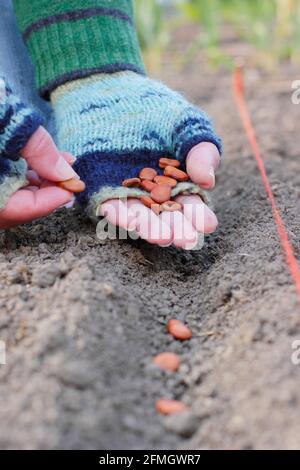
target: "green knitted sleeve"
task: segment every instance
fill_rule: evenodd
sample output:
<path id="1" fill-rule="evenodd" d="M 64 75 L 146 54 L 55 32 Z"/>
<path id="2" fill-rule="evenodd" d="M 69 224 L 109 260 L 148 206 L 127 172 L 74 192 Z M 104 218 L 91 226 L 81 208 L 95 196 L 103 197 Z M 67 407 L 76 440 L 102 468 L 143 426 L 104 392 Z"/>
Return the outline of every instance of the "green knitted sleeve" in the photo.
<path id="1" fill-rule="evenodd" d="M 135 27 L 132 0 L 13 0 L 18 23 L 35 66 L 37 86 L 42 97 L 48 99 L 51 92 L 58 86 L 71 80 L 88 76 L 94 73 L 110 73 L 123 70 L 129 70 L 143 74 L 144 70 Z"/>

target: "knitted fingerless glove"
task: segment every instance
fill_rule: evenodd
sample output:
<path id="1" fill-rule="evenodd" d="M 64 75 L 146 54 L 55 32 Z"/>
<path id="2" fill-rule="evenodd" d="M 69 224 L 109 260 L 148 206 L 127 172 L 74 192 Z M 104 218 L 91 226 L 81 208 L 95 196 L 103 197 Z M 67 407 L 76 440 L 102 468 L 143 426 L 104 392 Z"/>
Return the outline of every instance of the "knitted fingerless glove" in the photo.
<path id="1" fill-rule="evenodd" d="M 159 174 L 163 174 L 157 163 L 162 156 L 176 158 L 181 161 L 184 169 L 185 159 L 190 149 L 200 142 L 212 142 L 221 151 L 220 139 L 215 135 L 210 121 L 204 112 L 187 102 L 184 97 L 160 83 L 130 71 L 111 74 L 98 74 L 85 79 L 77 80 L 58 87 L 51 95 L 58 133 L 58 144 L 61 148 L 70 152 L 77 157 L 74 168 L 86 185 L 86 190 L 77 196 L 78 202 L 87 208 L 90 215 L 98 215 L 98 206 L 106 200 L 113 198 L 136 197 L 146 193 L 140 189 L 122 187 L 122 181 L 127 178 L 136 177 L 142 168 L 147 167 L 155 168 Z M 205 199 L 205 195 L 198 186 L 190 182 L 177 184 L 171 195 L 198 193 Z"/>
<path id="2" fill-rule="evenodd" d="M 6 203 L 12 194 L 27 183 L 26 176 L 27 165 L 24 159 L 20 158 L 20 152 L 32 135 L 43 122 L 41 116 L 30 108 L 23 104 L 17 96 L 13 94 L 11 89 L 5 82 L 3 78 L 0 78 L 0 209 L 4 208 Z"/>

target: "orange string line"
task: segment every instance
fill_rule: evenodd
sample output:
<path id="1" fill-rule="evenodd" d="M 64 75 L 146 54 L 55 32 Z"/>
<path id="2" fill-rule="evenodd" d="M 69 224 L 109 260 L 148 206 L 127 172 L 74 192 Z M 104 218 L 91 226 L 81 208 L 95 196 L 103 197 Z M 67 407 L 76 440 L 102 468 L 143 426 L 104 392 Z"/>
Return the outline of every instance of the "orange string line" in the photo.
<path id="1" fill-rule="evenodd" d="M 234 82 L 233 86 L 234 90 L 234 94 L 244 128 L 253 151 L 262 179 L 266 192 L 271 204 L 274 220 L 276 224 L 281 241 L 282 247 L 285 253 L 285 259 L 293 280 L 300 300 L 300 272 L 298 263 L 288 236 L 287 232 L 274 196 L 271 187 L 266 171 L 254 129 L 252 124 L 250 115 L 245 97 L 245 91 L 243 73 L 242 68 L 236 67 L 234 74 Z"/>

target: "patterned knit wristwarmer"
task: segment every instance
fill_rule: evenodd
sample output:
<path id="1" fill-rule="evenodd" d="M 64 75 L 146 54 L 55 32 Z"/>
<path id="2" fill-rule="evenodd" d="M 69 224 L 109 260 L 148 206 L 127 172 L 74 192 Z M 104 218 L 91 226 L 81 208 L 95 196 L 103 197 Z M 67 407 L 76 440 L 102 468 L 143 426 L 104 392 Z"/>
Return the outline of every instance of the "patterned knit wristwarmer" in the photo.
<path id="1" fill-rule="evenodd" d="M 52 95 L 52 99 L 57 127 L 59 147 L 68 151 L 77 157 L 74 168 L 86 185 L 86 190 L 78 195 L 79 203 L 88 207 L 91 214 L 95 214 L 100 203 L 110 198 L 139 196 L 146 193 L 139 189 L 122 187 L 122 180 L 137 176 L 143 167 L 154 167 L 159 174 L 163 173 L 158 164 L 159 158 L 163 156 L 177 158 L 184 168 L 186 156 L 191 148 L 201 142 L 213 142 L 220 150 L 220 140 L 214 133 L 210 120 L 202 111 L 188 103 L 180 94 L 172 91 L 162 84 L 133 72 L 120 72 L 113 74 L 102 74 L 71 82 L 58 88 Z M 171 196 L 181 193 L 202 193 L 199 187 L 189 182 L 177 184 Z"/>
<path id="2" fill-rule="evenodd" d="M 25 160 L 20 157 L 20 152 L 32 135 L 43 122 L 41 116 L 36 112 L 22 103 L 18 97 L 12 93 L 11 89 L 5 82 L 3 78 L 0 78 L 0 209 L 4 208 L 7 201 L 12 194 L 27 183 L 26 176 L 27 166 Z"/>

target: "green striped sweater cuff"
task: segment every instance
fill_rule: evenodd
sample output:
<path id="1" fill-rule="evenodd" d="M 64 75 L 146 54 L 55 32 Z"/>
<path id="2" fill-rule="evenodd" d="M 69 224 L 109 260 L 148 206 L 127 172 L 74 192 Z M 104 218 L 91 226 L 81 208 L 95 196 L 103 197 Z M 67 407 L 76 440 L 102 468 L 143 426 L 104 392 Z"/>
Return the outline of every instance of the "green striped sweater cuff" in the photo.
<path id="1" fill-rule="evenodd" d="M 132 0 L 13 0 L 19 26 L 22 32 L 35 66 L 37 86 L 41 95 L 48 99 L 52 91 L 58 86 L 71 80 L 86 77 L 94 73 L 110 73 L 123 70 L 129 70 L 143 74 L 144 70 L 135 27 Z"/>

